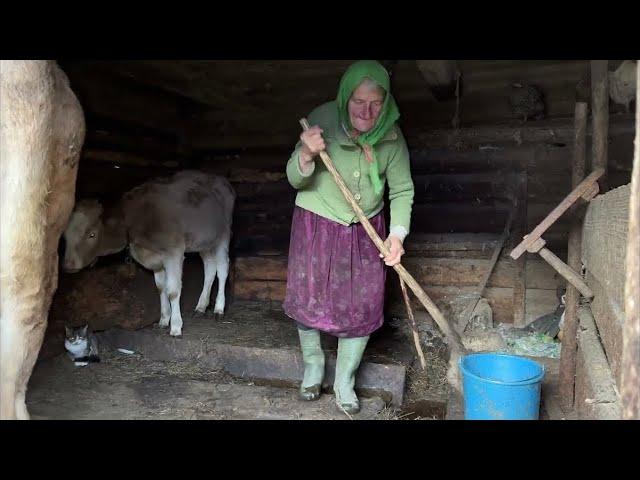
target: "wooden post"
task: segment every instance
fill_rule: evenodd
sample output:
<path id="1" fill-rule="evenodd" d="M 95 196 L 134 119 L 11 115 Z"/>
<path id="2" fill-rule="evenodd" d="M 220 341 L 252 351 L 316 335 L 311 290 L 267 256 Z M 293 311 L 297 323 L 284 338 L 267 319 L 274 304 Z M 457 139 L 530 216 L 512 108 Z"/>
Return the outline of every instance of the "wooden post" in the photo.
<path id="1" fill-rule="evenodd" d="M 640 109 L 636 104 L 636 128 L 634 165 L 632 175 L 630 202 L 626 270 L 625 301 L 625 323 L 623 329 L 623 342 L 621 388 L 623 419 L 640 419 Z M 638 81 L 636 99 L 640 99 L 640 67 L 637 74 Z"/>
<path id="2" fill-rule="evenodd" d="M 526 269 L 527 255 L 523 255 L 516 261 L 516 268 L 514 280 L 513 299 L 513 325 L 516 327 L 525 327 L 526 299 Z M 528 226 L 527 219 L 528 183 L 527 168 L 526 163 L 523 168 L 516 193 L 518 200 L 518 209 L 515 223 L 513 239 L 516 245 L 525 234 Z"/>
<path id="3" fill-rule="evenodd" d="M 600 191 L 605 194 L 608 189 L 607 169 L 608 147 L 609 111 L 608 60 L 591 60 L 591 67 L 592 109 L 593 119 L 592 126 L 593 130 L 592 135 L 592 171 L 600 168 L 604 169 L 604 175 L 599 179 Z"/>
<path id="4" fill-rule="evenodd" d="M 513 300 L 513 323 L 514 327 L 525 327 L 526 299 L 526 266 L 527 256 L 523 255 L 519 259 L 515 261 L 516 267 L 514 279 Z"/>
<path id="5" fill-rule="evenodd" d="M 577 334 L 577 314 L 580 295 L 578 291 L 571 283 L 567 282 L 567 288 L 565 300 L 566 305 L 559 372 L 560 395 L 563 406 L 568 409 L 573 407 L 576 364 Z M 588 109 L 587 103 L 577 102 L 575 108 L 575 135 L 572 168 L 572 188 L 576 187 L 584 179 L 586 160 L 586 136 Z M 581 271 L 581 219 L 574 219 L 569 232 L 568 249 L 568 264 L 573 270 Z M 574 211 L 576 206 L 572 207 Z"/>

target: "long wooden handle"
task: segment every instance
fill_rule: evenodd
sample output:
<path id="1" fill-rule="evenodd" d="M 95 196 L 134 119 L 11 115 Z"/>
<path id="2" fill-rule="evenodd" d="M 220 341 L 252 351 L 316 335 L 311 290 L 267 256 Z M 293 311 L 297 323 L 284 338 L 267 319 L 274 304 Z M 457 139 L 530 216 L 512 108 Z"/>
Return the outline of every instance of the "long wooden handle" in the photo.
<path id="1" fill-rule="evenodd" d="M 405 284 L 401 277 L 399 279 L 402 293 L 409 318 L 408 318 L 414 341 L 414 345 L 420 361 L 422 369 L 425 370 L 427 366 L 426 361 L 422 347 L 420 343 L 419 334 L 413 313 Z"/>
<path id="2" fill-rule="evenodd" d="M 400 263 L 393 266 L 393 267 L 400 277 L 409 287 L 430 314 L 444 335 L 448 338 L 451 343 L 451 347 L 456 349 L 460 352 L 465 353 L 466 351 L 459 335 L 452 327 L 434 303 L 415 280 Z M 324 164 L 333 177 L 344 196 L 353 209 L 365 230 L 380 252 L 385 256 L 389 255 L 389 251 L 383 241 L 379 236 L 374 228 L 366 217 L 342 178 L 335 168 L 331 159 L 325 151 L 321 151 L 320 156 Z M 299 121 L 305 131 L 310 128 L 308 121 L 304 118 Z"/>

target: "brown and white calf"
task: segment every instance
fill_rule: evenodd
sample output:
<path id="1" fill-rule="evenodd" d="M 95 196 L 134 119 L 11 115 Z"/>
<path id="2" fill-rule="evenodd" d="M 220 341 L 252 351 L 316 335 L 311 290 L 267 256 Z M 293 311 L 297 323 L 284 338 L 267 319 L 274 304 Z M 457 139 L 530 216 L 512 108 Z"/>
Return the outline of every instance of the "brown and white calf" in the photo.
<path id="1" fill-rule="evenodd" d="M 78 162 L 85 135 L 85 122 L 82 109 L 69 84 L 67 77 L 53 61 L 4 61 L 0 62 L 0 335 L 0 419 L 29 419 L 25 401 L 27 385 L 44 337 L 51 301 L 58 284 L 58 243 L 73 210 Z"/>
<path id="2" fill-rule="evenodd" d="M 144 267 L 153 271 L 161 302 L 160 327 L 170 326 L 170 335 L 181 336 L 183 323 L 180 308 L 183 260 L 185 253 L 199 252 L 204 264 L 204 284 L 195 312 L 204 313 L 210 302 L 210 293 L 217 272 L 219 283 L 214 309 L 215 315 L 222 315 L 225 307 L 225 286 L 229 269 L 229 246 L 235 193 L 229 182 L 222 177 L 197 171 L 183 171 L 169 178 L 158 178 L 145 183 L 126 193 L 115 208 L 107 210 L 97 200 L 85 200 L 78 202 L 65 232 L 66 248 L 63 265 L 65 271 L 73 273 L 94 263 L 98 257 L 122 251 L 128 244 L 130 255 Z"/>

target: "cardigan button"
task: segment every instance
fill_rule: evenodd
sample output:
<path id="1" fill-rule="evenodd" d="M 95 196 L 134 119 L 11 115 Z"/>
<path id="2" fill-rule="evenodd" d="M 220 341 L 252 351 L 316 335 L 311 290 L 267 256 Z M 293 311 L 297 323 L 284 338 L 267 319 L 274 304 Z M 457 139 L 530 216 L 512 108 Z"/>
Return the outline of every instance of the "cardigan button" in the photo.
<path id="1" fill-rule="evenodd" d="M 361 197 L 362 196 L 358 193 L 357 192 L 354 196 L 354 197 L 356 201 L 360 201 Z"/>
<path id="2" fill-rule="evenodd" d="M 360 176 L 360 172 L 359 171 L 355 171 L 354 173 L 354 177 L 357 178 L 361 177 Z"/>

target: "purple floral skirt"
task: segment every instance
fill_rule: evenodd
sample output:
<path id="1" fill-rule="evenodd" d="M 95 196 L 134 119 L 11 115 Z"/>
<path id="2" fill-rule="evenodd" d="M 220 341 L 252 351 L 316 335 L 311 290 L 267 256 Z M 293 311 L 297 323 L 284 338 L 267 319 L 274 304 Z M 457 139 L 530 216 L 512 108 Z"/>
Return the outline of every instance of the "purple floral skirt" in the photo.
<path id="1" fill-rule="evenodd" d="M 376 247 L 360 223 L 345 226 L 296 206 L 293 215 L 288 262 L 287 287 L 283 307 L 287 315 L 303 325 L 325 332 L 337 337 L 359 337 L 368 335 L 383 325 L 384 294 L 386 267 Z M 381 211 L 369 220 L 382 239 L 386 238 L 386 228 L 384 215 Z"/>

